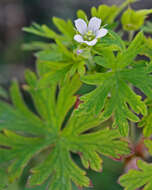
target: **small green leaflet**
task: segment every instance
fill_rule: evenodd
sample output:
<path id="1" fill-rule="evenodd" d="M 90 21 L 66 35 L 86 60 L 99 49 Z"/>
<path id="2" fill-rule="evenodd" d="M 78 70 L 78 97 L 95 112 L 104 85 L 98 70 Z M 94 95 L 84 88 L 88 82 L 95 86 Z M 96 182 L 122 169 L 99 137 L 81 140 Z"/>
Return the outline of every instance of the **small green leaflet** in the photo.
<path id="1" fill-rule="evenodd" d="M 27 71 L 26 76 L 27 86 L 24 87 L 31 95 L 38 114 L 37 115 L 28 109 L 20 93 L 17 82 L 14 82 L 11 88 L 11 95 L 14 109 L 8 104 L 0 101 L 0 129 L 4 132 L 0 134 L 0 144 L 2 148 L 0 150 L 0 164 L 8 163 L 8 161 L 12 161 L 8 167 L 8 175 L 11 182 L 20 177 L 24 169 L 31 159 L 36 156 L 45 149 L 49 150 L 49 152 L 40 163 L 35 166 L 31 171 L 31 175 L 28 180 L 28 186 L 35 186 L 43 184 L 47 179 L 51 178 L 49 183 L 48 190 L 71 190 L 73 181 L 78 187 L 90 187 L 90 180 L 86 175 L 86 171 L 82 169 L 72 160 L 71 153 L 79 153 L 81 158 L 82 163 L 85 168 L 91 167 L 90 168 L 96 171 L 101 171 L 102 167 L 102 161 L 100 154 L 116 158 L 130 153 L 128 146 L 128 142 L 122 139 L 117 129 L 111 130 L 107 129 L 95 131 L 91 130 L 95 127 L 99 126 L 101 122 L 101 117 L 94 117 L 93 113 L 84 114 L 76 110 L 67 118 L 76 101 L 76 96 L 74 96 L 81 86 L 80 80 L 78 76 L 73 77 L 73 79 L 68 79 L 63 83 L 58 85 L 54 84 L 48 88 L 38 89 L 37 86 L 38 81 L 37 77 L 34 73 Z"/>
<path id="2" fill-rule="evenodd" d="M 124 188 L 124 190 L 136 190 L 136 189 L 144 186 L 143 190 L 151 190 L 152 188 L 152 164 L 149 164 L 141 160 L 138 160 L 137 165 L 138 166 L 140 170 L 130 170 L 127 174 L 123 175 L 120 179 L 120 183 Z"/>
<path id="3" fill-rule="evenodd" d="M 80 108 L 86 110 L 87 113 L 90 110 L 94 110 L 94 114 L 97 115 L 102 111 L 103 121 L 109 118 L 113 113 L 115 121 L 113 127 L 118 126 L 121 136 L 127 136 L 129 131 L 128 130 L 129 126 L 128 119 L 136 123 L 140 119 L 134 114 L 136 113 L 146 115 L 147 113 L 147 109 L 145 103 L 142 101 L 140 96 L 138 95 L 131 89 L 130 84 L 138 88 L 145 93 L 148 97 L 152 97 L 152 76 L 150 75 L 151 71 L 151 64 L 140 64 L 140 61 L 138 64 L 134 64 L 134 60 L 141 51 L 144 44 L 144 37 L 142 33 L 139 33 L 132 42 L 129 47 L 125 51 L 120 53 L 116 56 L 114 56 L 113 52 L 108 49 L 106 51 L 101 57 L 96 56 L 95 62 L 100 65 L 107 68 L 108 72 L 103 73 L 99 73 L 87 75 L 81 78 L 83 82 L 88 84 L 97 85 L 96 89 L 88 94 L 85 95 L 81 98 L 84 102 Z M 132 112 L 131 109 L 135 112 L 135 113 Z"/>
<path id="4" fill-rule="evenodd" d="M 123 190 L 134 190 L 138 188 L 140 188 L 144 186 L 143 190 L 151 190 L 152 188 L 152 164 L 144 162 L 145 161 L 139 160 L 138 159 L 137 165 L 139 169 L 140 170 L 131 170 L 126 174 L 125 174 L 121 177 L 120 178 L 120 183 L 125 189 Z M 145 144 L 146 146 L 149 150 L 150 154 L 152 154 L 152 141 L 150 140 L 145 140 Z"/>

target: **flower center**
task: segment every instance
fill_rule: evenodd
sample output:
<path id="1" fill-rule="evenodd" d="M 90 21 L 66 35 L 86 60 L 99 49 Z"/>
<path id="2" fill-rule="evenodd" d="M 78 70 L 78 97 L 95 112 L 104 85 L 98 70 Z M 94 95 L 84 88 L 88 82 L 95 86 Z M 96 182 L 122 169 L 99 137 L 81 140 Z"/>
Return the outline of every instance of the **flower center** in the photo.
<path id="1" fill-rule="evenodd" d="M 94 31 L 89 30 L 87 33 L 85 33 L 84 37 L 83 35 L 84 40 L 89 41 L 93 40 L 95 37 L 95 36 L 93 32 Z"/>

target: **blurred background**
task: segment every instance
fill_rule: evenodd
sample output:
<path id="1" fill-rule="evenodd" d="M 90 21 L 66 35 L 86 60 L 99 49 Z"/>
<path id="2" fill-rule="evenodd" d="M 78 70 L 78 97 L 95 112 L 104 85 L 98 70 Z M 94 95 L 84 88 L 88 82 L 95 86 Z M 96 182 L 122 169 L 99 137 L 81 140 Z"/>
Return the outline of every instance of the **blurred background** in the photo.
<path id="1" fill-rule="evenodd" d="M 54 16 L 60 17 L 66 19 L 71 18 L 73 21 L 76 17 L 76 12 L 78 9 L 82 9 L 86 11 L 89 16 L 90 12 L 90 8 L 93 6 L 97 6 L 103 3 L 110 5 L 113 4 L 119 4 L 123 2 L 123 0 L 78 0 L 74 1 L 70 0 L 28 0 L 0 0 L 0 82 L 3 86 L 7 86 L 10 82 L 12 78 L 17 77 L 20 81 L 24 81 L 24 71 L 26 67 L 33 68 L 34 66 L 34 58 L 31 52 L 26 52 L 22 50 L 22 43 L 34 40 L 34 36 L 22 32 L 22 28 L 25 26 L 29 26 L 32 22 L 36 22 L 40 24 L 42 23 L 47 24 L 54 29 L 55 29 L 52 23 L 51 18 Z M 135 9 L 144 8 L 152 8 L 152 0 L 145 0 L 141 1 L 133 5 Z"/>
<path id="2" fill-rule="evenodd" d="M 34 70 L 35 66 L 35 59 L 32 52 L 23 51 L 22 48 L 23 43 L 28 42 L 35 40 L 34 36 L 29 34 L 25 34 L 22 30 L 23 26 L 28 26 L 32 24 L 32 22 L 36 22 L 40 24 L 47 24 L 52 28 L 56 30 L 53 25 L 51 19 L 53 16 L 60 17 L 66 19 L 71 18 L 73 21 L 76 17 L 76 12 L 78 9 L 82 9 L 87 12 L 88 16 L 90 13 L 90 8 L 93 6 L 97 6 L 103 3 L 110 5 L 113 4 L 122 4 L 123 0 L 72 0 L 23 0 L 0 0 L 0 83 L 4 88 L 8 88 L 13 78 L 17 78 L 20 83 L 24 83 L 24 72 L 27 67 Z M 93 180 L 94 190 L 119 190 L 123 189 L 117 184 L 118 175 L 119 177 L 123 171 L 123 163 L 114 161 L 110 159 L 104 158 L 104 169 L 102 173 L 89 172 L 89 174 Z M 14 184 L 9 187 L 10 190 L 25 190 L 43 190 L 43 187 L 29 188 L 28 189 L 23 186 L 26 180 L 26 171 L 19 184 Z M 152 8 L 152 0 L 142 0 L 133 5 L 135 9 L 144 8 Z M 74 187 L 76 190 L 78 189 Z"/>

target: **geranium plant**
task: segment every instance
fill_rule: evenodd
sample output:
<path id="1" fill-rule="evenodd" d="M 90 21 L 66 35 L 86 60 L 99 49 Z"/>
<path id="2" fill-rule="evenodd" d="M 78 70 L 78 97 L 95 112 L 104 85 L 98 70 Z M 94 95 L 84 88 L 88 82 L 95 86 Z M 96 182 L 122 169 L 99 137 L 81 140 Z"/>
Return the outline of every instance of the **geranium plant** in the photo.
<path id="1" fill-rule="evenodd" d="M 119 180 L 120 184 L 127 190 L 135 190 L 140 187 L 146 190 L 152 190 L 152 165 L 147 162 L 146 157 L 143 152 L 147 148 L 140 150 L 138 145 L 135 150 L 131 147 L 135 144 L 137 126 L 143 127 L 143 131 L 140 137 L 142 145 L 148 148 L 150 154 L 152 154 L 152 143 L 151 139 L 152 131 L 152 60 L 152 39 L 146 35 L 152 32 L 152 24 L 146 21 L 147 16 L 152 13 L 152 9 L 135 11 L 130 6 L 136 0 L 127 0 L 120 6 L 114 6 L 101 5 L 97 8 L 93 7 L 91 10 L 91 18 L 89 19 L 83 10 L 77 12 L 77 19 L 73 22 L 54 17 L 53 21 L 59 32 L 54 31 L 45 25 L 34 24 L 30 27 L 24 28 L 24 31 L 43 37 L 50 40 L 44 41 L 32 42 L 29 44 L 24 44 L 24 48 L 29 50 L 34 50 L 37 59 L 36 68 L 36 73 L 29 70 L 25 72 L 25 76 L 26 84 L 22 85 L 22 90 L 26 91 L 31 95 L 35 109 L 30 109 L 26 104 L 22 95 L 17 81 L 13 81 L 12 85 L 10 89 L 10 94 L 13 106 L 4 101 L 0 101 L 0 181 L 0 190 L 7 189 L 7 185 L 19 179 L 25 169 L 33 159 L 37 158 L 37 160 L 32 166 L 26 183 L 30 187 L 41 185 L 47 181 L 47 190 L 72 190 L 72 182 L 80 188 L 92 186 L 91 180 L 87 176 L 86 169 L 89 168 L 98 172 L 102 172 L 102 155 L 115 159 L 126 160 L 126 157 L 132 159 L 136 155 L 138 161 L 134 163 L 134 171 L 132 165 L 123 176 Z M 81 166 L 77 164 L 73 158 L 72 154 L 76 154 L 80 156 Z M 121 14 L 121 23 L 117 18 Z"/>

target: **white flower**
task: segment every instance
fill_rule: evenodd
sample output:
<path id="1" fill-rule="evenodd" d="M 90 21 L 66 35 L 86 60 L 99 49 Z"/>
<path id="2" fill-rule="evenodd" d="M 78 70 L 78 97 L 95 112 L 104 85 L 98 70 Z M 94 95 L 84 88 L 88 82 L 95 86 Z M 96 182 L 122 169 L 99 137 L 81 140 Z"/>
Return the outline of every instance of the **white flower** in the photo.
<path id="1" fill-rule="evenodd" d="M 90 46 L 94 46 L 97 42 L 98 39 L 104 37 L 108 32 L 108 30 L 103 28 L 100 28 L 101 24 L 101 19 L 100 19 L 96 17 L 92 17 L 90 20 L 88 26 L 87 24 L 83 19 L 79 19 L 75 20 L 75 24 L 76 28 L 79 33 L 74 36 L 74 40 L 80 43 L 84 43 Z"/>

